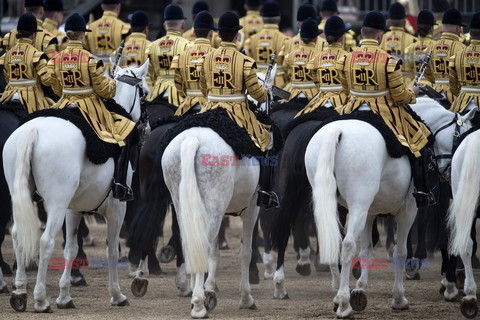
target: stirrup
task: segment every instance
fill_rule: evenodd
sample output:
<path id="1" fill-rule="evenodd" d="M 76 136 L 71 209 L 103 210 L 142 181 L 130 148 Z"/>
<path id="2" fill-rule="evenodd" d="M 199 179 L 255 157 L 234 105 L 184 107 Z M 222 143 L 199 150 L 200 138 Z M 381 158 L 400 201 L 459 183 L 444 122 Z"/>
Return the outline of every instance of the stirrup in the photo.
<path id="1" fill-rule="evenodd" d="M 112 192 L 113 198 L 119 199 L 121 202 L 130 201 L 134 200 L 133 191 L 130 186 L 123 185 L 119 183 L 113 182 L 112 185 Z"/>
<path id="2" fill-rule="evenodd" d="M 262 190 L 258 190 L 257 206 L 262 207 L 266 209 L 278 208 L 279 206 L 279 199 L 277 194 L 273 191 L 268 192 Z"/>
<path id="3" fill-rule="evenodd" d="M 430 190 L 428 193 L 414 189 L 413 195 L 416 201 L 417 205 L 418 208 L 432 206 L 436 204 L 436 201 L 434 196 L 432 192 Z"/>

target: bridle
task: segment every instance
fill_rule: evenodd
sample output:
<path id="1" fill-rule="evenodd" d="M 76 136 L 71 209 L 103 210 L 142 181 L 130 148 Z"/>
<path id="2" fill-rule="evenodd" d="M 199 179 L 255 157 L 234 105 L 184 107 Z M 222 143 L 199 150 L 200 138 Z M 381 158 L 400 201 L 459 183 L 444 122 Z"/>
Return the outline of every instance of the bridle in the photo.
<path id="1" fill-rule="evenodd" d="M 433 136 L 434 140 L 438 134 L 442 131 L 448 128 L 453 124 L 455 124 L 453 135 L 453 142 L 452 149 L 451 153 L 446 154 L 442 154 L 436 155 L 433 151 L 433 155 L 430 156 L 430 166 L 436 171 L 439 176 L 441 181 L 444 182 L 450 181 L 450 175 L 451 163 L 442 171 L 439 166 L 438 161 L 444 159 L 452 159 L 454 153 L 458 147 L 460 143 L 461 133 L 460 128 L 465 125 L 459 113 L 454 113 L 454 116 L 452 120 L 435 131 Z"/>

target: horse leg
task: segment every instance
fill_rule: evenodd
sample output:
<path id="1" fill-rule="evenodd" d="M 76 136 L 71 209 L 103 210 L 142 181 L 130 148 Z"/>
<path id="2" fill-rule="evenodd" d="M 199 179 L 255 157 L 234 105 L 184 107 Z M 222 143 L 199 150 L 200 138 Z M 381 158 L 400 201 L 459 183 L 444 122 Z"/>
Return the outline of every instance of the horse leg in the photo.
<path id="1" fill-rule="evenodd" d="M 258 259 L 260 255 L 258 247 L 258 237 L 259 239 L 258 230 L 258 219 L 253 230 L 252 243 L 252 257 L 249 264 L 249 280 L 250 284 L 259 284 L 260 281 L 259 276 L 259 272 L 257 264 Z M 223 225 L 223 221 L 222 219 L 222 223 Z M 222 228 L 221 226 L 220 231 Z"/>
<path id="2" fill-rule="evenodd" d="M 262 228 L 264 246 L 263 263 L 265 268 L 264 273 L 264 280 L 273 279 L 275 273 L 274 260 L 271 252 L 270 241 L 270 226 L 272 222 L 274 216 L 264 212 L 263 213 L 261 209 L 259 218 L 261 230 Z"/>
<path id="3" fill-rule="evenodd" d="M 241 251 L 240 255 L 241 259 L 241 275 L 240 290 L 241 294 L 240 307 L 242 309 L 256 309 L 255 302 L 251 294 L 251 290 L 249 280 L 249 264 L 252 257 L 252 240 L 253 232 L 258 216 L 258 208 L 256 205 L 257 197 L 253 197 L 248 208 L 246 213 L 242 217 L 243 227 Z"/>
<path id="4" fill-rule="evenodd" d="M 388 253 L 388 257 L 390 260 L 393 256 L 393 253 L 395 245 L 395 241 L 394 237 L 395 231 L 395 220 L 393 216 L 389 214 L 386 218 L 387 232 L 386 246 Z"/>
<path id="5" fill-rule="evenodd" d="M 61 230 L 67 211 L 66 209 L 67 205 L 61 206 L 57 204 L 57 206 L 48 209 L 49 215 L 49 219 L 47 219 L 46 228 L 40 239 L 40 254 L 39 265 L 36 284 L 35 286 L 34 293 L 35 307 L 34 305 L 35 312 L 40 312 L 45 313 L 52 312 L 49 302 L 46 296 L 46 285 L 48 265 L 54 249 L 56 236 Z"/>
<path id="6" fill-rule="evenodd" d="M 4 281 L 2 269 L 0 266 L 0 294 L 5 293 L 9 293 L 8 287 L 5 281 Z"/>
<path id="7" fill-rule="evenodd" d="M 353 310 L 350 304 L 350 299 L 351 297 L 349 285 L 350 276 L 350 272 L 352 265 L 352 261 L 356 251 L 356 243 L 365 226 L 368 212 L 368 207 L 364 208 L 360 207 L 354 207 L 349 205 L 349 213 L 350 217 L 348 229 L 345 237 L 342 242 L 341 257 L 340 287 L 333 301 L 334 303 L 334 307 L 337 308 L 336 313 L 338 318 L 346 318 L 351 316 Z M 357 290 L 359 293 L 361 290 Z"/>
<path id="8" fill-rule="evenodd" d="M 361 234 L 361 248 L 360 253 L 361 261 L 369 261 L 368 266 L 361 268 L 361 275 L 356 284 L 356 290 L 367 290 L 368 286 L 368 272 L 369 267 L 374 268 L 372 262 L 373 255 L 372 234 L 373 224 L 376 217 L 374 216 L 368 216 L 366 224 L 364 229 Z"/>
<path id="9" fill-rule="evenodd" d="M 294 247 L 298 254 L 298 258 L 296 268 L 297 273 L 303 276 L 307 276 L 311 274 L 311 268 L 310 255 L 311 251 L 310 246 L 308 235 L 308 227 L 307 218 L 301 214 L 297 218 L 294 225 L 293 231 Z"/>
<path id="10" fill-rule="evenodd" d="M 456 273 L 458 258 L 458 256 L 453 255 L 449 255 L 447 259 L 448 265 L 445 276 L 445 287 L 444 296 L 446 301 L 452 302 L 456 302 L 458 298 L 459 294 L 458 290 L 456 286 Z"/>
<path id="11" fill-rule="evenodd" d="M 17 311 L 22 312 L 26 311 L 27 299 L 27 283 L 28 281 L 26 273 L 26 268 L 25 263 L 23 257 L 23 250 L 17 246 L 17 235 L 16 224 L 14 224 L 12 230 L 12 240 L 16 258 L 17 262 L 17 267 L 15 277 L 15 289 L 12 294 L 10 301 L 11 306 Z"/>
<path id="12" fill-rule="evenodd" d="M 477 297 L 476 293 L 477 291 L 477 287 L 473 276 L 473 272 L 471 260 L 473 251 L 473 240 L 469 238 L 466 252 L 461 255 L 462 260 L 465 268 L 465 274 L 464 291 L 465 297 L 463 297 L 462 302 L 460 307 L 462 314 L 466 317 L 470 318 L 474 318 L 478 311 L 477 301 Z M 475 228 L 475 219 L 472 227 Z"/>
<path id="13" fill-rule="evenodd" d="M 126 205 L 116 200 L 110 200 L 111 202 L 106 211 L 107 227 L 108 264 L 109 270 L 109 293 L 111 297 L 110 302 L 112 306 L 125 306 L 129 305 L 128 301 L 126 296 L 122 294 L 118 281 L 118 261 L 119 253 L 118 249 L 119 241 L 119 235 L 125 214 L 126 209 Z"/>
<path id="14" fill-rule="evenodd" d="M 229 223 L 229 217 L 224 217 L 222 220 L 218 238 L 219 245 L 219 249 L 221 250 L 225 250 L 229 249 L 228 243 L 227 243 L 225 235 L 226 228 L 228 227 Z"/>
<path id="15" fill-rule="evenodd" d="M 72 299 L 70 295 L 70 288 L 71 282 L 70 278 L 74 259 L 77 260 L 78 244 L 77 242 L 79 230 L 78 228 L 82 216 L 74 212 L 69 211 L 66 216 L 66 235 L 64 253 L 64 261 L 68 263 L 65 267 L 63 274 L 59 282 L 60 293 L 56 301 L 58 309 L 75 308 Z M 80 269 L 80 263 L 79 266 Z"/>
<path id="16" fill-rule="evenodd" d="M 407 252 L 407 246 L 406 246 L 408 234 L 414 222 L 417 211 L 416 205 L 412 196 L 398 213 L 396 217 L 397 229 L 397 244 L 394 253 L 394 258 L 396 263 L 395 274 L 395 280 L 392 292 L 393 297 L 391 305 L 394 310 L 404 310 L 408 309 L 408 301 L 405 297 L 404 293 L 403 274 L 403 267 Z"/>

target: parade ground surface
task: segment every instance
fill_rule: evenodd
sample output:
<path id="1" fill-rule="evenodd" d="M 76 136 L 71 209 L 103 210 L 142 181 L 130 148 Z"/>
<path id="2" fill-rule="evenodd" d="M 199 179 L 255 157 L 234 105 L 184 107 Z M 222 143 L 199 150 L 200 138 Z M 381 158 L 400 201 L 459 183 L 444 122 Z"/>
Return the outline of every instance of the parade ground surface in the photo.
<path id="1" fill-rule="evenodd" d="M 127 295 L 130 305 L 126 307 L 110 307 L 107 287 L 108 281 L 108 273 L 107 269 L 83 270 L 89 286 L 83 287 L 73 287 L 71 293 L 77 309 L 61 310 L 57 309 L 55 301 L 59 291 L 58 284 L 62 270 L 48 270 L 47 292 L 54 314 L 35 314 L 33 310 L 33 290 L 35 282 L 36 272 L 28 272 L 28 306 L 25 313 L 16 313 L 9 304 L 9 295 L 0 295 L 0 319 L 117 319 L 190 319 L 190 298 L 177 298 L 175 283 L 175 262 L 161 265 L 165 274 L 158 276 L 150 276 L 147 294 L 142 298 L 135 298 L 130 291 L 131 282 L 125 269 L 119 271 L 120 283 L 123 293 Z M 263 266 L 258 264 L 262 279 L 259 285 L 252 285 L 252 291 L 258 310 L 239 310 L 238 305 L 240 298 L 238 290 L 239 286 L 240 268 L 238 254 L 240 245 L 241 223 L 240 218 L 231 218 L 231 226 L 227 231 L 227 238 L 230 249 L 221 251 L 221 258 L 217 272 L 217 283 L 220 291 L 217 295 L 218 304 L 215 310 L 209 313 L 210 319 L 336 319 L 332 310 L 334 293 L 331 288 L 330 272 L 316 272 L 312 264 L 312 274 L 307 277 L 300 276 L 295 270 L 296 257 L 292 247 L 288 248 L 286 260 L 286 284 L 290 300 L 273 300 L 273 284 L 271 280 L 263 280 Z M 390 306 L 394 271 L 388 263 L 388 270 L 371 270 L 369 276 L 369 286 L 367 292 L 368 303 L 366 311 L 354 313 L 355 319 L 463 319 L 459 309 L 460 302 L 448 303 L 439 293 L 440 283 L 440 253 L 436 252 L 434 258 L 428 257 L 428 270 L 422 270 L 420 281 L 405 281 L 406 297 L 410 303 L 410 309 L 402 312 L 393 312 Z M 105 258 L 105 243 L 106 225 L 89 224 L 90 230 L 96 241 L 96 247 L 85 247 L 88 258 L 97 257 Z M 11 265 L 14 260 L 11 237 L 7 236 L 3 246 L 6 261 Z M 384 246 L 385 238 L 383 227 L 380 226 L 382 246 L 375 249 L 375 258 L 385 258 L 387 254 Z M 57 239 L 53 257 L 63 257 L 61 234 Z M 166 236 L 170 235 L 170 218 L 166 224 Z M 8 276 L 6 280 L 11 290 L 12 277 Z M 475 271 L 476 280 L 479 281 L 479 272 Z M 351 287 L 355 283 L 351 276 Z M 124 239 L 121 246 L 125 248 Z"/>

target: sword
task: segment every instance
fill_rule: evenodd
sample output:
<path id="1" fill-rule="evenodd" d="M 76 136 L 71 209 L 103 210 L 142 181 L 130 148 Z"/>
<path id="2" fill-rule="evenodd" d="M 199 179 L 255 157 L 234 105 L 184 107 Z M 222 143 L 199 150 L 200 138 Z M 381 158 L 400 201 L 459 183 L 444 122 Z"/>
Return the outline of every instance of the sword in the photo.
<path id="1" fill-rule="evenodd" d="M 112 69 L 112 76 L 116 75 L 115 74 L 115 71 L 119 63 L 123 52 L 125 41 L 126 40 L 122 40 L 120 44 L 120 46 L 115 57 L 115 60 L 114 65 Z"/>
<path id="2" fill-rule="evenodd" d="M 271 73 L 274 66 L 276 55 L 274 51 L 271 56 L 270 62 L 266 73 L 265 80 L 265 87 L 268 91 L 266 102 L 266 113 L 269 114 L 271 105 L 271 99 L 272 101 L 271 94 L 273 94 L 272 90 L 273 80 L 272 78 L 271 80 Z"/>

